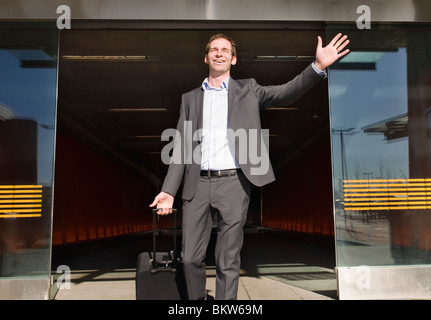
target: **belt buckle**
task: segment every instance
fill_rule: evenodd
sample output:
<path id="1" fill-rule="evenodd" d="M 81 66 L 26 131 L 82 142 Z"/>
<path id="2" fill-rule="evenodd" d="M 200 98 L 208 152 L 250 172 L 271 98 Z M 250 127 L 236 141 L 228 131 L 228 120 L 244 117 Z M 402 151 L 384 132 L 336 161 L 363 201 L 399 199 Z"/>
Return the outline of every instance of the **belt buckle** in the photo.
<path id="1" fill-rule="evenodd" d="M 218 170 L 216 176 L 220 178 L 222 175 L 222 174 L 221 170 Z"/>

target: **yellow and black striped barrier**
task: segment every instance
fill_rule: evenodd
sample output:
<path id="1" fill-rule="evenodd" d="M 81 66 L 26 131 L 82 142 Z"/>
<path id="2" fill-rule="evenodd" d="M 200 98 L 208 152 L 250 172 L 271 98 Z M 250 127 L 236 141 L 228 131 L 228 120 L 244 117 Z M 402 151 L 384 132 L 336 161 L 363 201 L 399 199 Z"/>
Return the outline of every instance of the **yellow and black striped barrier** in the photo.
<path id="1" fill-rule="evenodd" d="M 421 209 L 431 209 L 431 179 L 375 179 L 373 180 L 347 180 L 343 181 L 344 202 L 344 209 L 347 211 L 370 210 L 398 210 Z"/>
<path id="2" fill-rule="evenodd" d="M 0 218 L 20 218 L 41 217 L 42 213 L 42 185 L 0 185 Z"/>

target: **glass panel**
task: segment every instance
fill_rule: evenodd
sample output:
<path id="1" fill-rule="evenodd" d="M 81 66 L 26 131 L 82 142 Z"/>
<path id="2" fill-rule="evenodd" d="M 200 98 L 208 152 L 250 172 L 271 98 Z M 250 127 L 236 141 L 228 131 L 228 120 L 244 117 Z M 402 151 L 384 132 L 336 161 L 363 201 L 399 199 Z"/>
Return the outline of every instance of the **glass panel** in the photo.
<path id="1" fill-rule="evenodd" d="M 347 33 L 351 41 L 351 53 L 329 69 L 330 111 L 331 115 L 333 174 L 337 263 L 337 267 L 369 265 L 376 266 L 430 264 L 431 234 L 430 114 L 431 98 L 431 27 L 375 25 L 371 30 L 359 30 L 354 27 L 331 25 L 328 29 L 328 39 L 340 32 Z"/>
<path id="2" fill-rule="evenodd" d="M 0 279 L 50 278 L 51 214 L 55 129 L 58 31 L 55 24 L 29 23 L 4 23 L 0 24 Z"/>

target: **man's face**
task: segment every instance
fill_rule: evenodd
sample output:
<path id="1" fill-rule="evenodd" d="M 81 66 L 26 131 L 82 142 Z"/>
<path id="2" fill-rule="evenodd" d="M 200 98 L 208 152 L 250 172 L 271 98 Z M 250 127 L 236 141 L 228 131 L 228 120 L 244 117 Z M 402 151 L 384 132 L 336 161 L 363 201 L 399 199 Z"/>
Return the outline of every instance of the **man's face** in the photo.
<path id="1" fill-rule="evenodd" d="M 218 76 L 222 75 L 226 73 L 229 74 L 231 65 L 235 65 L 237 60 L 236 56 L 232 56 L 231 43 L 227 40 L 223 38 L 219 38 L 221 39 L 216 39 L 211 42 L 208 54 L 205 55 L 205 63 L 209 65 L 210 73 L 213 76 Z"/>

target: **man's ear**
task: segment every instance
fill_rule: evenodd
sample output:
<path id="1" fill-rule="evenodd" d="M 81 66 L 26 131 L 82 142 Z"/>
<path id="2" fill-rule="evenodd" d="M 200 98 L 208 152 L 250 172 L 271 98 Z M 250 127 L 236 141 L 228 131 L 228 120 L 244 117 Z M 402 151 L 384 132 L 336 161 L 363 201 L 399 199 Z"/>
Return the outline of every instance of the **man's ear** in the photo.
<path id="1" fill-rule="evenodd" d="M 204 60 L 205 64 L 208 64 L 208 55 L 205 55 Z"/>
<path id="2" fill-rule="evenodd" d="M 237 58 L 235 55 L 232 59 L 231 65 L 235 65 L 237 62 Z"/>

